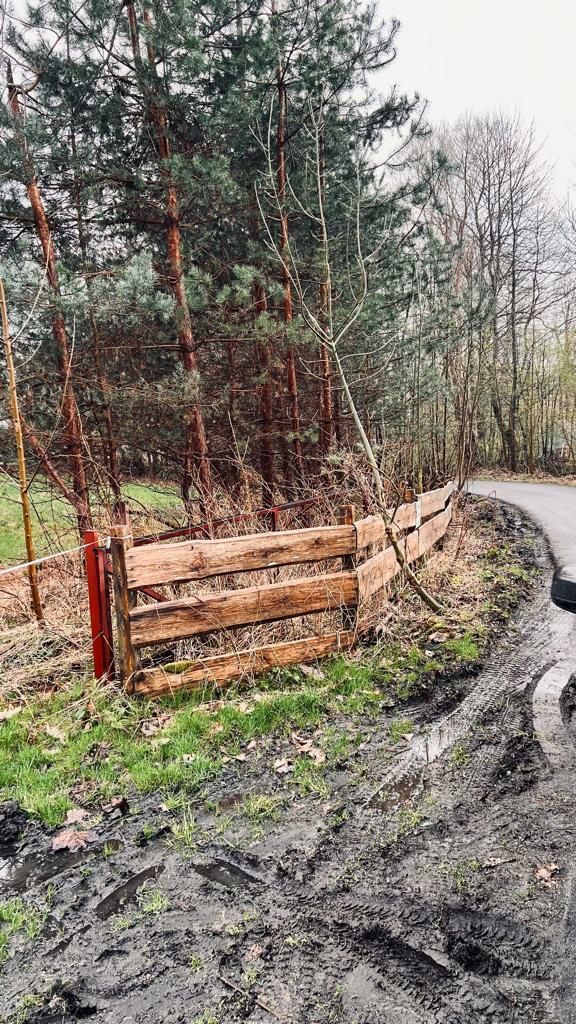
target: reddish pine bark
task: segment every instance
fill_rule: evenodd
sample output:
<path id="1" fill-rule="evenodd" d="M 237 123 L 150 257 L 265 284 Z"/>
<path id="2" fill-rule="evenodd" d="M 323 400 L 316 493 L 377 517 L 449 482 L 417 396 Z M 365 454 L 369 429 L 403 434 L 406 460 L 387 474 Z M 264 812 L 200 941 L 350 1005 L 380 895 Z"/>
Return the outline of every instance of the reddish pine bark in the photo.
<path id="1" fill-rule="evenodd" d="M 319 404 L 319 445 L 321 457 L 326 458 L 332 448 L 334 436 L 334 409 L 331 366 L 329 352 L 325 344 L 320 344 L 320 374 L 321 382 Z M 320 317 L 327 325 L 330 300 L 330 284 L 328 278 L 328 268 L 326 268 L 326 277 L 321 281 L 319 301 L 320 309 Z M 325 173 L 324 140 L 322 135 L 320 142 L 320 180 L 319 184 L 323 198 L 325 194 Z"/>
<path id="2" fill-rule="evenodd" d="M 258 346 L 260 378 L 259 393 L 260 429 L 260 463 L 263 488 L 263 501 L 264 505 L 272 497 L 275 480 L 274 449 L 273 444 L 274 428 L 273 405 L 273 391 L 270 348 L 268 342 L 264 340 Z M 256 282 L 253 287 L 255 317 L 257 318 L 267 311 L 267 301 L 264 287 L 261 282 Z"/>
<path id="3" fill-rule="evenodd" d="M 26 151 L 26 144 L 22 139 L 20 143 L 25 158 L 26 176 L 25 185 L 42 251 L 47 281 L 55 300 L 52 318 L 52 331 L 56 347 L 58 371 L 62 389 L 61 409 L 67 454 L 72 478 L 72 492 L 67 487 L 69 497 L 75 497 L 72 503 L 76 511 L 80 533 L 91 526 L 89 492 L 83 456 L 82 428 L 73 383 L 73 370 L 66 326 L 60 303 L 60 290 L 55 251 L 49 224 L 32 162 Z M 16 127 L 22 122 L 18 88 L 14 85 L 10 65 L 8 71 L 8 101 Z M 44 460 L 46 465 L 47 452 Z"/>
<path id="4" fill-rule="evenodd" d="M 279 62 L 277 70 L 278 104 L 277 145 L 277 177 L 280 208 L 280 253 L 282 257 L 283 314 L 285 324 L 290 325 L 293 319 L 293 308 L 291 282 L 288 266 L 288 247 L 289 237 L 288 216 L 285 209 L 286 189 L 287 92 L 283 68 Z M 300 435 L 300 411 L 294 346 L 289 341 L 286 359 L 286 377 L 289 407 L 289 418 L 295 471 L 298 479 L 302 480 L 304 473 L 302 447 Z"/>
<path id="5" fill-rule="evenodd" d="M 145 99 L 148 117 L 154 128 L 162 178 L 165 189 L 165 215 L 168 283 L 177 307 L 177 334 L 181 362 L 187 374 L 198 375 L 198 368 L 190 311 L 186 295 L 181 250 L 180 212 L 177 192 L 170 168 L 171 150 L 167 116 L 165 106 L 151 95 L 141 75 L 142 93 Z M 196 482 L 201 497 L 202 515 L 209 516 L 212 503 L 213 487 L 204 419 L 200 402 L 196 399 L 190 406 L 187 416 L 183 473 L 181 486 L 184 503 L 189 506 L 192 483 Z M 137 74 L 141 67 L 141 58 L 136 14 L 133 2 L 128 2 L 127 9 L 130 36 Z M 148 43 L 147 54 L 157 97 L 159 92 L 153 47 Z M 151 25 L 150 13 L 145 11 L 144 16 L 147 26 Z"/>

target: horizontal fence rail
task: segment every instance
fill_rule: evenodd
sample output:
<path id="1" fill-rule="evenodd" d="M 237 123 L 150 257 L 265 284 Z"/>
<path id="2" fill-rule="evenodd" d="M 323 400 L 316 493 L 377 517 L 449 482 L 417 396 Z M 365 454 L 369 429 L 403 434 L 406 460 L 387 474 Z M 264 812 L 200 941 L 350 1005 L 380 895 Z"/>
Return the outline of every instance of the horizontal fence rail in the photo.
<path id="1" fill-rule="evenodd" d="M 224 685 L 243 676 L 259 674 L 272 668 L 314 661 L 336 651 L 351 648 L 358 636 L 358 615 L 364 603 L 387 586 L 402 569 L 402 561 L 414 563 L 444 536 L 451 520 L 453 483 L 444 486 L 388 511 L 391 522 L 376 514 L 356 521 L 351 505 L 341 510 L 340 525 L 262 533 L 215 540 L 194 537 L 182 542 L 135 545 L 128 524 L 114 528 L 111 540 L 114 597 L 117 629 L 117 661 L 120 677 L 130 692 L 146 696 L 166 694 L 178 689 L 194 690 L 206 685 Z M 165 667 L 141 668 L 140 648 L 231 629 L 341 610 L 342 629 L 329 634 L 217 655 Z M 332 570 L 297 578 L 171 599 L 151 588 L 164 585 L 188 583 L 230 575 L 326 561 L 340 560 Z M 137 606 L 138 591 L 158 597 L 157 603 Z M 403 558 L 398 559 L 389 537 L 392 531 Z"/>

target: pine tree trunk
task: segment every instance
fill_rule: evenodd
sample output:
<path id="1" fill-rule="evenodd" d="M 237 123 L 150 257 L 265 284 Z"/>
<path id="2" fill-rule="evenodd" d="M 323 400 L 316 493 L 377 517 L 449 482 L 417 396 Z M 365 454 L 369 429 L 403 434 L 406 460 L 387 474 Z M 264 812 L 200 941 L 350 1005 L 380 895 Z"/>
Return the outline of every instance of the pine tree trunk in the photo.
<path id="1" fill-rule="evenodd" d="M 88 309 L 92 338 L 92 352 L 97 382 L 101 397 L 104 426 L 103 440 L 105 461 L 108 468 L 108 477 L 116 502 L 121 500 L 120 470 L 118 460 L 118 448 L 115 436 L 110 399 L 110 388 L 103 369 L 99 330 L 94 311 L 94 302 L 91 283 L 88 274 L 88 242 L 82 209 L 80 188 L 74 172 L 73 194 L 76 208 L 78 237 L 83 263 L 83 274 L 88 296 Z M 70 127 L 71 151 L 77 166 L 77 154 L 75 132 L 73 122 Z"/>
<path id="2" fill-rule="evenodd" d="M 278 107 L 277 140 L 277 169 L 278 195 L 280 211 L 280 241 L 279 248 L 282 259 L 283 312 L 285 325 L 290 325 L 293 319 L 293 309 L 291 283 L 288 267 L 288 244 L 289 240 L 288 217 L 285 206 L 286 200 L 286 149 L 287 127 L 287 94 L 284 71 L 280 62 L 277 68 Z M 304 470 L 301 439 L 300 435 L 301 423 L 296 368 L 296 358 L 293 343 L 288 338 L 288 346 L 286 358 L 286 374 L 289 408 L 289 417 L 295 473 L 298 480 L 303 480 Z"/>
<path id="3" fill-rule="evenodd" d="M 328 456 L 333 445 L 334 431 L 334 418 L 332 376 L 329 351 L 326 345 L 320 344 L 320 373 L 321 383 L 319 407 L 319 443 L 320 455 L 324 460 Z M 323 278 L 320 284 L 320 320 L 327 325 L 327 332 L 331 334 L 331 304 L 332 300 L 331 291 L 331 279 L 329 266 L 327 260 Z M 320 139 L 320 162 L 318 186 L 321 193 L 323 207 L 325 202 L 325 168 L 324 137 L 323 130 Z M 325 237 L 324 248 L 329 243 Z"/>
<path id="4" fill-rule="evenodd" d="M 177 192 L 170 167 L 171 151 L 165 105 L 157 99 L 160 89 L 156 71 L 155 57 L 151 44 L 147 44 L 149 73 L 154 85 L 155 96 L 151 96 L 143 72 L 136 15 L 133 1 L 126 4 L 131 42 L 138 79 L 145 101 L 148 117 L 155 131 L 161 174 L 165 190 L 165 214 L 168 281 L 176 306 L 177 334 L 181 361 L 185 371 L 191 376 L 198 376 L 198 362 L 195 350 L 191 317 L 185 287 L 181 250 L 180 212 Z M 212 478 L 203 412 L 199 400 L 194 398 L 186 416 L 184 461 L 181 487 L 184 504 L 190 507 L 192 485 L 196 484 L 200 493 L 201 513 L 204 517 L 210 517 L 213 494 Z M 144 18 L 149 28 L 151 24 L 150 12 L 144 11 Z"/>
<path id="5" fill-rule="evenodd" d="M 273 401 L 273 392 L 270 348 L 267 340 L 262 340 L 258 345 L 260 379 L 259 392 L 260 436 L 260 462 L 263 490 L 262 494 L 263 504 L 267 504 L 273 496 L 275 477 L 274 452 L 273 438 L 274 432 Z M 267 311 L 267 301 L 264 287 L 259 281 L 253 285 L 255 318 L 257 318 Z"/>
<path id="6" fill-rule="evenodd" d="M 55 252 L 49 224 L 31 160 L 27 154 L 25 143 L 21 141 L 20 145 L 25 158 L 26 174 L 26 189 L 33 215 L 36 231 L 41 245 L 47 281 L 54 299 L 54 311 L 52 317 L 52 331 L 56 348 L 58 372 L 62 388 L 61 409 L 64 426 L 66 448 L 73 486 L 74 502 L 80 533 L 91 527 L 89 492 L 83 456 L 82 428 L 73 383 L 73 370 L 66 326 L 60 303 L 60 291 Z M 16 126 L 20 126 L 21 116 L 18 88 L 14 85 L 10 66 L 7 73 L 9 106 Z"/>

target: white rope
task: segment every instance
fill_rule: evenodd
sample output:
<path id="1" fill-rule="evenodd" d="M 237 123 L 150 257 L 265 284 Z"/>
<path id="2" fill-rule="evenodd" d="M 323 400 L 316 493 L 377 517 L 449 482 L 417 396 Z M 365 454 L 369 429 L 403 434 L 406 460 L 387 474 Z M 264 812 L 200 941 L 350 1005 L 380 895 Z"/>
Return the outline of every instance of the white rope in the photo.
<path id="1" fill-rule="evenodd" d="M 51 560 L 67 555 L 73 554 L 81 551 L 90 546 L 89 544 L 84 544 L 77 547 L 54 553 L 28 562 L 24 562 L 4 569 L 0 569 L 0 577 L 6 575 L 23 571 L 31 566 L 38 565 Z"/>

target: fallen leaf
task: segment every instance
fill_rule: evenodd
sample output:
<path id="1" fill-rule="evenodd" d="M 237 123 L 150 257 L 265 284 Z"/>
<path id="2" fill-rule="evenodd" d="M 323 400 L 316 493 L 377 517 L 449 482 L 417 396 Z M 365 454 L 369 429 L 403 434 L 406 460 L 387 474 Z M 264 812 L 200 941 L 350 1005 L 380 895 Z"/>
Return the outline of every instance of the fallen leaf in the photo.
<path id="1" fill-rule="evenodd" d="M 313 746 L 307 751 L 308 756 L 312 759 L 314 763 L 318 765 L 324 763 L 326 760 L 326 753 L 321 749 L 317 747 Z"/>
<path id="2" fill-rule="evenodd" d="M 52 738 L 55 739 L 61 743 L 65 743 L 67 738 L 66 734 L 62 730 L 55 726 L 45 725 L 44 730 L 45 733 Z"/>
<path id="3" fill-rule="evenodd" d="M 538 866 L 535 870 L 535 877 L 545 887 L 549 888 L 555 885 L 557 881 L 554 876 L 558 873 L 560 869 L 558 865 L 552 863 Z"/>
<path id="4" fill-rule="evenodd" d="M 129 802 L 125 796 L 119 796 L 114 798 L 108 803 L 102 806 L 102 810 L 105 815 L 109 815 L 117 811 L 119 811 L 121 815 L 125 815 L 129 809 Z"/>
<path id="5" fill-rule="evenodd" d="M 18 706 L 14 707 L 10 707 L 0 710 L 0 722 L 9 720 L 17 714 L 22 710 L 22 706 Z"/>
<path id="6" fill-rule="evenodd" d="M 310 750 L 313 745 L 313 741 L 310 739 L 304 739 L 294 732 L 291 735 L 291 740 L 293 744 L 297 749 L 299 753 L 306 753 Z"/>
<path id="7" fill-rule="evenodd" d="M 196 756 L 197 755 L 193 754 L 186 753 L 181 756 L 181 761 L 185 763 L 192 763 L 196 758 Z"/>
<path id="8" fill-rule="evenodd" d="M 65 829 L 53 839 L 52 846 L 52 851 L 67 850 L 74 852 L 78 851 L 86 847 L 86 845 L 94 841 L 97 837 L 95 833 L 87 831 L 79 831 L 72 829 Z"/>
<path id="9" fill-rule="evenodd" d="M 324 673 L 313 665 L 300 664 L 298 667 L 302 674 L 310 678 L 314 679 L 318 681 L 323 681 L 325 677 Z"/>
<path id="10" fill-rule="evenodd" d="M 246 961 L 251 962 L 257 959 L 262 955 L 263 951 L 263 947 L 257 944 L 253 944 L 255 945 L 250 946 L 247 952 L 245 957 Z"/>
<path id="11" fill-rule="evenodd" d="M 234 759 L 238 761 L 243 762 L 247 760 L 247 756 L 245 753 L 241 753 L 237 755 L 234 755 Z"/>
<path id="12" fill-rule="evenodd" d="M 408 733 L 403 734 L 402 738 L 405 742 L 410 743 L 414 736 L 414 732 L 410 732 Z"/>
<path id="13" fill-rule="evenodd" d="M 258 744 L 257 740 L 253 738 L 247 745 L 246 749 L 250 751 L 257 748 Z"/>
<path id="14" fill-rule="evenodd" d="M 208 737 L 210 738 L 217 734 L 222 732 L 224 729 L 223 723 L 216 722 L 211 725 L 208 733 Z"/>
<path id="15" fill-rule="evenodd" d="M 83 820 L 88 817 L 88 813 L 85 809 L 81 808 L 73 808 L 68 811 L 65 820 L 65 824 L 75 824 Z"/>
<path id="16" fill-rule="evenodd" d="M 273 766 L 276 772 L 280 774 L 285 774 L 289 773 L 293 771 L 293 767 L 290 763 L 286 758 L 280 758 L 274 762 Z"/>
<path id="17" fill-rule="evenodd" d="M 147 738 L 154 736 L 171 720 L 172 715 L 166 714 L 159 714 L 154 718 L 143 721 L 140 726 L 141 733 Z"/>

